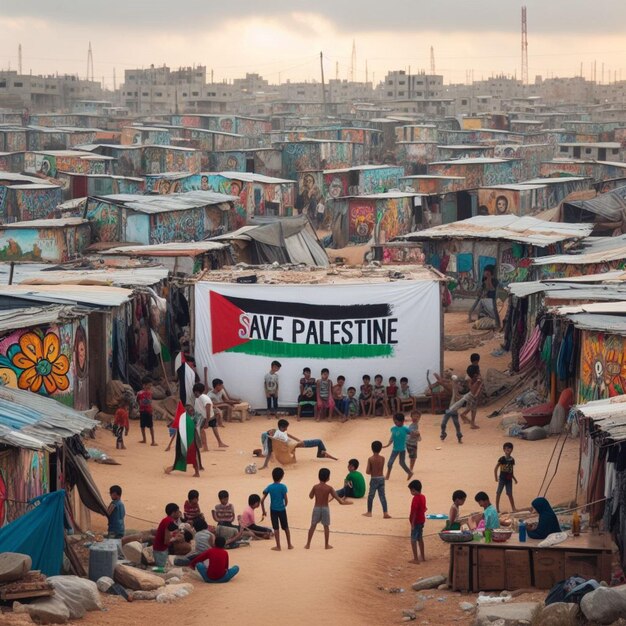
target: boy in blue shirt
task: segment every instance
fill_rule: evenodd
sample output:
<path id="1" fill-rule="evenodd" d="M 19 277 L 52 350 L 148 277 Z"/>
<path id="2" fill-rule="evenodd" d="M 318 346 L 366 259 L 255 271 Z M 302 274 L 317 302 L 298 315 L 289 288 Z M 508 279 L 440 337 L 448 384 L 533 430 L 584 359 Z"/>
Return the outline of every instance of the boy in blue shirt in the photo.
<path id="1" fill-rule="evenodd" d="M 107 508 L 108 526 L 108 538 L 122 538 L 125 533 L 125 506 L 121 500 L 122 488 L 117 485 L 110 486 L 110 492 L 111 502 Z"/>
<path id="2" fill-rule="evenodd" d="M 273 469 L 272 476 L 274 482 L 264 489 L 263 496 L 261 501 L 262 515 L 261 521 L 266 517 L 266 511 L 264 503 L 268 495 L 270 496 L 270 514 L 276 545 L 272 550 L 281 551 L 280 536 L 280 527 L 284 531 L 287 539 L 288 549 L 293 549 L 288 523 L 286 509 L 288 502 L 287 491 L 287 487 L 281 482 L 284 476 L 284 470 L 279 467 Z"/>
<path id="3" fill-rule="evenodd" d="M 406 446 L 407 438 L 410 432 L 409 428 L 404 425 L 405 417 L 402 413 L 396 413 L 394 417 L 394 425 L 391 429 L 391 436 L 389 442 L 384 447 L 389 447 L 393 442 L 393 447 L 388 461 L 387 468 L 386 480 L 389 480 L 392 468 L 396 458 L 399 457 L 399 464 L 407 474 L 407 480 L 410 480 L 413 475 L 412 471 L 406 464 Z"/>

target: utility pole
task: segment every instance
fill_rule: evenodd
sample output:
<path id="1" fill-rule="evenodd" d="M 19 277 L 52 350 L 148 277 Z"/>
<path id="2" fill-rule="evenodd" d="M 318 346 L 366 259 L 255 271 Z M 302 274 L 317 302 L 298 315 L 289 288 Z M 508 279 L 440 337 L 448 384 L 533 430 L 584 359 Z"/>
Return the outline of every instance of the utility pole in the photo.
<path id="1" fill-rule="evenodd" d="M 93 56 L 91 42 L 89 42 L 88 52 L 87 59 L 87 81 L 91 80 L 92 82 L 94 79 L 94 71 Z"/>
<path id="2" fill-rule="evenodd" d="M 366 83 L 370 81 L 367 80 L 369 79 L 368 68 L 368 62 L 366 59 L 365 66 L 365 79 Z"/>
<path id="3" fill-rule="evenodd" d="M 114 67 L 113 70 L 113 90 L 114 92 L 117 90 L 116 81 L 116 71 Z"/>
<path id="4" fill-rule="evenodd" d="M 323 54 L 320 50 L 320 63 L 321 73 L 322 93 L 323 111 L 325 115 L 327 111 L 326 98 L 325 81 L 324 77 Z"/>
<path id="5" fill-rule="evenodd" d="M 335 79 L 338 80 L 339 78 L 339 63 L 340 62 L 336 61 L 336 66 Z"/>
<path id="6" fill-rule="evenodd" d="M 350 82 L 354 81 L 356 77 L 356 73 L 357 57 L 355 40 L 353 40 L 353 45 L 352 49 L 351 62 L 350 74 L 349 78 Z"/>
<path id="7" fill-rule="evenodd" d="M 22 76 L 22 47 L 21 42 L 18 46 L 18 74 Z"/>
<path id="8" fill-rule="evenodd" d="M 431 75 L 435 75 L 436 71 L 435 70 L 435 63 L 434 48 L 431 44 L 430 51 L 430 71 Z"/>

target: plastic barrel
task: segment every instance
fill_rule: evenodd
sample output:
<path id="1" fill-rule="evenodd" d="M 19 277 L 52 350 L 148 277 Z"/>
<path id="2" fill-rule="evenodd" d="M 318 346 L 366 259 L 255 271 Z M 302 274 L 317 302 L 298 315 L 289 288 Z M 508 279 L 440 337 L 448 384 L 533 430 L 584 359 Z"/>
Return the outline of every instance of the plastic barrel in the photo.
<path id="1" fill-rule="evenodd" d="M 117 545 L 115 541 L 106 540 L 102 542 L 92 544 L 89 549 L 89 579 L 95 582 L 102 576 L 113 578 L 114 570 L 116 566 L 118 558 L 118 554 Z"/>

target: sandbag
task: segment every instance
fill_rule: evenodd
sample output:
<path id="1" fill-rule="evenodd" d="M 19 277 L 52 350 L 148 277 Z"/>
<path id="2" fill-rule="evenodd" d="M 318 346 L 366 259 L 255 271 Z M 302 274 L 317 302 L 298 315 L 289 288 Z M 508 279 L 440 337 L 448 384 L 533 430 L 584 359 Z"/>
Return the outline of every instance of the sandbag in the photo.
<path id="1" fill-rule="evenodd" d="M 542 427 L 538 426 L 534 426 L 521 430 L 520 437 L 527 440 L 532 441 L 541 440 L 547 438 L 547 434 L 546 430 Z"/>
<path id="2" fill-rule="evenodd" d="M 70 615 L 70 619 L 80 619 L 89 611 L 102 610 L 103 606 L 100 597 L 96 583 L 90 580 L 68 575 L 69 576 L 52 576 L 47 579 L 53 585 L 55 592 L 55 596 L 61 599 L 68 608 Z"/>

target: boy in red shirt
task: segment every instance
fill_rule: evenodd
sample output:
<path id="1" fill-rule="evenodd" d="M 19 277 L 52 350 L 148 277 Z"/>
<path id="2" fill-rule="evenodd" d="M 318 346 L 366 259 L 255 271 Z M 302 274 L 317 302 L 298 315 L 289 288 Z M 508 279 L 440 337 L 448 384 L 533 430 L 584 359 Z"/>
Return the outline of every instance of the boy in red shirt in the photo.
<path id="1" fill-rule="evenodd" d="M 170 545 L 179 538 L 179 534 L 177 520 L 182 516 L 178 505 L 174 503 L 168 503 L 165 508 L 166 517 L 162 519 L 158 526 L 153 541 L 153 553 L 155 564 L 157 568 L 163 568 L 167 565 Z"/>
<path id="2" fill-rule="evenodd" d="M 124 442 L 124 435 L 128 436 L 129 428 L 129 423 L 128 400 L 122 399 L 117 410 L 116 411 L 114 421 L 114 426 L 116 438 L 116 449 L 126 449 Z"/>
<path id="3" fill-rule="evenodd" d="M 417 549 L 419 543 L 419 548 L 422 560 L 425 561 L 425 555 L 423 537 L 423 529 L 425 522 L 425 514 L 427 509 L 425 496 L 421 494 L 422 486 L 421 481 L 414 480 L 409 483 L 408 487 L 413 497 L 410 512 L 409 519 L 411 526 L 411 545 L 414 559 L 410 563 L 419 563 L 418 553 Z"/>
<path id="4" fill-rule="evenodd" d="M 226 541 L 222 535 L 215 538 L 215 547 L 211 548 L 200 554 L 191 561 L 190 566 L 196 569 L 206 583 L 225 583 L 230 581 L 239 571 L 239 567 L 235 565 L 229 569 L 229 557 L 228 553 L 224 548 Z"/>

